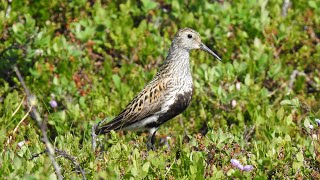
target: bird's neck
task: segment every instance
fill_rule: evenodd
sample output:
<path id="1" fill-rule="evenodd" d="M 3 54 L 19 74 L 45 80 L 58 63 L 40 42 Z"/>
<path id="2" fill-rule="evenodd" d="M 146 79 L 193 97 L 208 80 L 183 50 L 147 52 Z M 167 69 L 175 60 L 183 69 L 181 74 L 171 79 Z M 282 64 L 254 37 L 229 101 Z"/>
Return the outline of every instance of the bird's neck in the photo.
<path id="1" fill-rule="evenodd" d="M 191 75 L 190 68 L 190 64 L 189 51 L 185 49 L 179 47 L 174 44 L 172 44 L 169 50 L 168 56 L 164 62 L 163 67 L 160 69 L 166 71 L 173 76 L 178 77 L 192 76 Z"/>

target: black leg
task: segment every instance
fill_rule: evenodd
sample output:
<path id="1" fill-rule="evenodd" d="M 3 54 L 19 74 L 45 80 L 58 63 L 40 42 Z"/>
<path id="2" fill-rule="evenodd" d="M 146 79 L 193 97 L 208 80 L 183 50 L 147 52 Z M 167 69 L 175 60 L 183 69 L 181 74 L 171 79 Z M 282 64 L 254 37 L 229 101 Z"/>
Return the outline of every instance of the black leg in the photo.
<path id="1" fill-rule="evenodd" d="M 154 147 L 155 141 L 156 131 L 155 130 L 151 137 L 151 142 Z"/>
<path id="2" fill-rule="evenodd" d="M 154 131 L 153 134 L 150 134 L 148 139 L 147 146 L 148 150 L 155 150 L 155 145 L 154 147 L 155 139 L 156 131 Z"/>

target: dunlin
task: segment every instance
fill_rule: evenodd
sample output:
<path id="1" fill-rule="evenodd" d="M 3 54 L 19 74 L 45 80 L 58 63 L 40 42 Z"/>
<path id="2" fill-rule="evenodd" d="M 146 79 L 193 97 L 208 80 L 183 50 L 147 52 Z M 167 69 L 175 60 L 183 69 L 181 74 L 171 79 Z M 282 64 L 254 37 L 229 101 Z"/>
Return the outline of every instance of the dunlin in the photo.
<path id="1" fill-rule="evenodd" d="M 183 112 L 189 105 L 193 94 L 193 86 L 192 77 L 190 69 L 190 58 L 189 51 L 195 49 L 200 49 L 210 54 L 221 61 L 219 57 L 205 45 L 201 41 L 199 33 L 192 29 L 188 28 L 184 28 L 179 30 L 175 35 L 173 40 L 167 57 L 156 75 L 145 87 L 125 108 L 119 115 L 109 122 L 103 120 L 94 127 L 96 135 L 108 133 L 112 130 L 118 131 L 127 130 L 149 130 L 149 137 L 147 143 L 148 149 L 154 149 L 155 134 L 159 127 L 164 123 Z"/>

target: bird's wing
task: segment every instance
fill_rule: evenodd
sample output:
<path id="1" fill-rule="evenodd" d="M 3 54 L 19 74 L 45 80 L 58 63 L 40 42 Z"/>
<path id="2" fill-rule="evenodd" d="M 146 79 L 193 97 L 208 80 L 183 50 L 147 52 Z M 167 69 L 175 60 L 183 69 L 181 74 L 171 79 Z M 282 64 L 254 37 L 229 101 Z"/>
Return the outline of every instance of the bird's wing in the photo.
<path id="1" fill-rule="evenodd" d="M 161 110 L 161 107 L 165 98 L 164 98 L 167 91 L 166 89 L 168 81 L 164 80 L 156 81 L 152 82 L 143 89 L 126 107 L 122 112 L 111 121 L 106 123 L 101 122 L 101 123 L 97 125 L 96 130 L 95 129 L 96 134 L 103 134 L 107 133 L 112 130 L 120 130 L 129 126 L 143 119 L 148 117 Z"/>

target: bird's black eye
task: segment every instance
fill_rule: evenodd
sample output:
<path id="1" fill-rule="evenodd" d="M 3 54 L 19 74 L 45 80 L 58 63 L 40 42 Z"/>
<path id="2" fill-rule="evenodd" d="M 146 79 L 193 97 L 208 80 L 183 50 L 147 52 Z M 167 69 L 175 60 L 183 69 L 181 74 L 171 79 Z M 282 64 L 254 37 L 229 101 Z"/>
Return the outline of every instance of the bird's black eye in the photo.
<path id="1" fill-rule="evenodd" d="M 188 34 L 188 38 L 191 39 L 192 37 L 192 35 L 190 34 Z"/>

